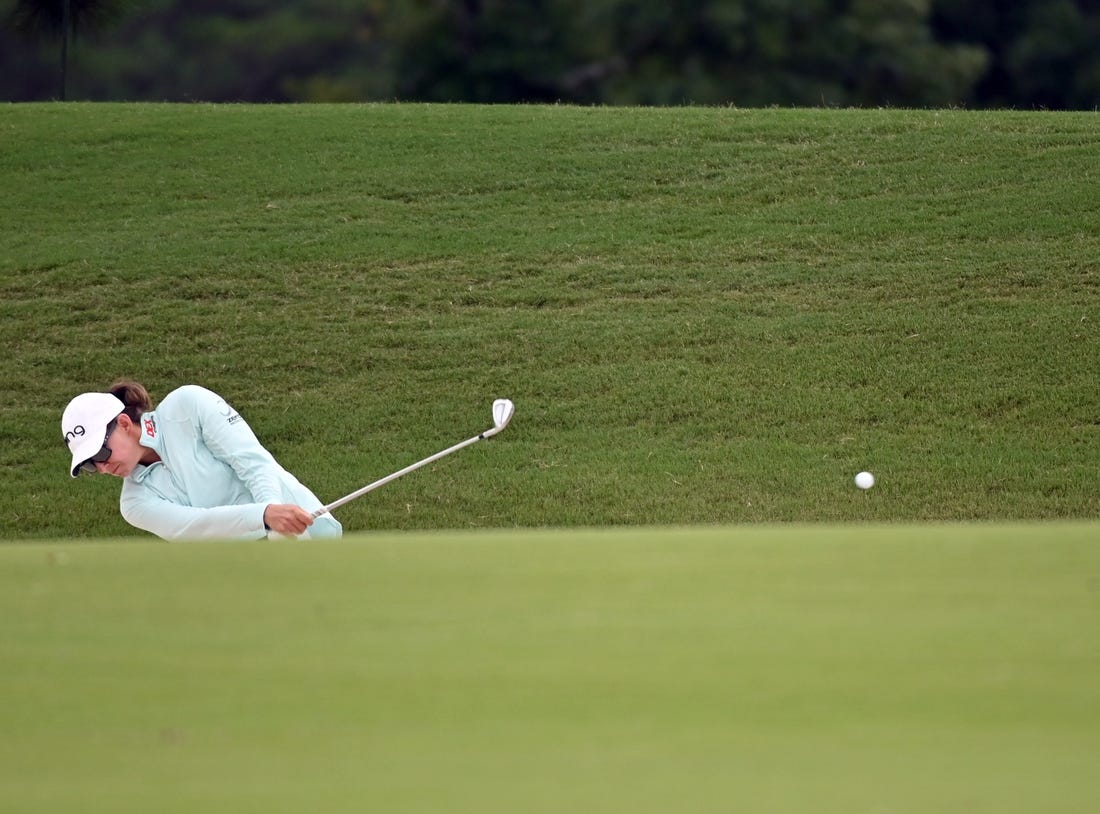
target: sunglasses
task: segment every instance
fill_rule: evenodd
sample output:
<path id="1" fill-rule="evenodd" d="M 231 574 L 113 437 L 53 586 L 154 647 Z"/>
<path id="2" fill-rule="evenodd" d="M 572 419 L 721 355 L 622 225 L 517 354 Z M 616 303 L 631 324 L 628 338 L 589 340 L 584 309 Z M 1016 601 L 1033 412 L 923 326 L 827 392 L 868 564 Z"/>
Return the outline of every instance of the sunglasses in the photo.
<path id="1" fill-rule="evenodd" d="M 107 446 L 107 442 L 117 425 L 117 419 L 110 422 L 107 426 L 103 445 L 99 451 L 79 465 L 79 470 L 87 473 L 94 474 L 98 471 L 96 465 L 98 463 L 103 463 L 109 460 L 112 454 L 112 450 Z"/>

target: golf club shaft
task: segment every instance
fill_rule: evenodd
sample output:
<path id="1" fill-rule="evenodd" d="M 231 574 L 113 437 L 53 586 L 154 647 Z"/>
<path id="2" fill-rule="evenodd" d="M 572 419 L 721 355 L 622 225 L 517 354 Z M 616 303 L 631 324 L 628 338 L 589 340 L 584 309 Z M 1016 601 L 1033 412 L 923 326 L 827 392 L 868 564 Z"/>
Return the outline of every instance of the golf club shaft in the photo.
<path id="1" fill-rule="evenodd" d="M 487 433 L 481 433 L 402 469 L 376 481 L 312 512 L 311 517 L 315 518 L 333 510 L 353 500 L 404 475 L 409 473 L 487 437 Z"/>

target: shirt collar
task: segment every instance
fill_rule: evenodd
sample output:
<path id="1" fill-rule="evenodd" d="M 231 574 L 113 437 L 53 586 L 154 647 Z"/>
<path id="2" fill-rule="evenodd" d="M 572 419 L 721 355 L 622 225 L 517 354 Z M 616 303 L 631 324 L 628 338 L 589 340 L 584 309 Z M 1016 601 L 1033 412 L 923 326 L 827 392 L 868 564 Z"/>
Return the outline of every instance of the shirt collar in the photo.
<path id="1" fill-rule="evenodd" d="M 139 441 L 140 445 L 154 450 L 161 456 L 161 435 L 155 411 L 149 411 L 141 415 L 139 422 L 141 430 Z M 149 465 L 139 464 L 130 477 L 139 482 L 143 479 L 151 468 L 163 461 L 159 461 Z"/>

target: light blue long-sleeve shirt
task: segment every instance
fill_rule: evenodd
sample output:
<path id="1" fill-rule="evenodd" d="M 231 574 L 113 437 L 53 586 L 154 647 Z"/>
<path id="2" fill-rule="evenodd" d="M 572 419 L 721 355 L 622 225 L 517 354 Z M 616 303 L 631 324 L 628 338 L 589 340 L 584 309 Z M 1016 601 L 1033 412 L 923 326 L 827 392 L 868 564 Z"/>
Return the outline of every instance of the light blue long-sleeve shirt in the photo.
<path id="1" fill-rule="evenodd" d="M 196 385 L 185 385 L 168 394 L 155 410 L 141 415 L 141 444 L 157 452 L 161 460 L 149 465 L 140 465 L 124 480 L 119 505 L 126 522 L 168 540 L 193 539 L 261 539 L 268 534 L 262 517 L 268 504 L 296 504 L 310 513 L 323 505 L 315 495 L 282 467 L 260 443 L 244 419 L 217 394 Z M 306 534 L 311 537 L 339 537 L 343 527 L 329 513 L 316 518 Z"/>

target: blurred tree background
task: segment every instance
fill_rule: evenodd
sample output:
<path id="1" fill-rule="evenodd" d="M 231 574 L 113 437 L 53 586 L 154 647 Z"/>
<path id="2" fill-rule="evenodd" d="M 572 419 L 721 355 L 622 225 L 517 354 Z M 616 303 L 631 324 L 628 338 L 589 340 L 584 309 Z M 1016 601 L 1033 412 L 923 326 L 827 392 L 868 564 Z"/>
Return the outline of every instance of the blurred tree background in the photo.
<path id="1" fill-rule="evenodd" d="M 58 99 L 62 41 L 59 30 L 27 25 L 27 19 L 60 20 L 62 7 L 110 7 L 109 25 L 74 29 L 68 48 L 67 98 L 93 100 L 301 102 L 387 100 L 662 105 L 980 107 L 1097 109 L 1100 97 L 1100 0 L 281 0 L 112 0 L 0 0 L 0 100 L 15 101 Z"/>

